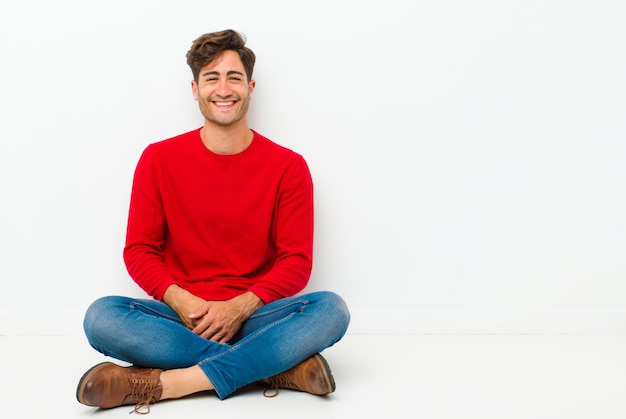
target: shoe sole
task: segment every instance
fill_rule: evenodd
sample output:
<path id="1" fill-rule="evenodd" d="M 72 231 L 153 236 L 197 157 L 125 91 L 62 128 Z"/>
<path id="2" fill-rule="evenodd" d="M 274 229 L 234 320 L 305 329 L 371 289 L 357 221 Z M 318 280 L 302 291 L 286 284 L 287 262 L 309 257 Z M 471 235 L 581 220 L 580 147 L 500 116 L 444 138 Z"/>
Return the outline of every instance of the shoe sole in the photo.
<path id="1" fill-rule="evenodd" d="M 84 388 L 83 384 L 86 378 L 93 372 L 108 366 L 115 365 L 110 362 L 104 362 L 96 365 L 91 368 L 85 372 L 79 381 L 76 392 L 76 397 L 79 403 L 90 406 L 92 406 L 84 400 Z"/>
<path id="2" fill-rule="evenodd" d="M 317 360 L 321 362 L 323 368 L 325 380 L 328 384 L 327 391 L 326 395 L 335 391 L 336 387 L 335 381 L 331 370 L 329 365 L 325 358 L 320 354 L 313 355 Z"/>

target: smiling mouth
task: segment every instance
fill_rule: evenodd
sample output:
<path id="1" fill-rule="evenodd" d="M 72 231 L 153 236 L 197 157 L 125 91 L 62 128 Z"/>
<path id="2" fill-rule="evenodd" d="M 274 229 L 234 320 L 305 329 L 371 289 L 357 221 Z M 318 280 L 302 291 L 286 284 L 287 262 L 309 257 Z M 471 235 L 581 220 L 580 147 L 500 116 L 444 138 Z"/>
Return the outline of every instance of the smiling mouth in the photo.
<path id="1" fill-rule="evenodd" d="M 235 103 L 235 101 L 215 101 L 213 102 L 216 106 L 221 107 L 229 107 L 234 105 Z"/>

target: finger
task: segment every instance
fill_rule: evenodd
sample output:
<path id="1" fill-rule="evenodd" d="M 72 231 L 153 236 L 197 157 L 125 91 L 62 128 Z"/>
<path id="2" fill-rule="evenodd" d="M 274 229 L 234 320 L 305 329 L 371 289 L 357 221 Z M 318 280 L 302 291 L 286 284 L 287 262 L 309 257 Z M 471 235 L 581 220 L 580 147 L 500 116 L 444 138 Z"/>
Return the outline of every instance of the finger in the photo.
<path id="1" fill-rule="evenodd" d="M 208 330 L 203 333 L 199 336 L 206 338 L 205 339 L 214 341 L 218 341 L 218 336 L 221 336 L 218 331 L 210 330 Z"/>
<path id="2" fill-rule="evenodd" d="M 221 344 L 225 344 L 229 342 L 231 338 L 229 334 L 227 333 L 225 334 L 216 334 L 213 336 L 212 336 L 210 340 L 214 341 Z"/>
<path id="3" fill-rule="evenodd" d="M 208 310 L 204 309 L 200 309 L 188 315 L 188 318 L 193 319 L 198 319 L 208 314 Z"/>
<path id="4" fill-rule="evenodd" d="M 223 343 L 222 341 L 227 337 L 228 331 L 224 327 L 217 325 L 213 325 L 208 328 L 200 335 L 206 339 L 217 342 Z"/>
<path id="5" fill-rule="evenodd" d="M 226 327 L 222 327 L 217 331 L 216 331 L 214 335 L 210 337 L 210 340 L 220 343 L 224 344 L 229 342 L 232 338 L 234 334 L 230 328 Z"/>
<path id="6" fill-rule="evenodd" d="M 192 331 L 196 334 L 204 337 L 204 335 L 208 333 L 210 329 L 210 325 L 206 322 L 203 321 L 196 324 Z"/>
<path id="7" fill-rule="evenodd" d="M 198 335 L 202 335 L 204 333 L 208 330 L 212 328 L 212 325 L 211 320 L 204 316 L 204 317 L 194 320 L 194 326 L 191 330 Z"/>
<path id="8" fill-rule="evenodd" d="M 200 336 L 209 339 L 211 338 L 220 332 L 221 328 L 218 324 L 212 323 L 209 319 L 205 318 L 196 326 L 193 331 Z"/>
<path id="9" fill-rule="evenodd" d="M 226 334 L 220 339 L 216 341 L 219 343 L 226 344 L 232 339 L 232 335 L 230 334 Z"/>

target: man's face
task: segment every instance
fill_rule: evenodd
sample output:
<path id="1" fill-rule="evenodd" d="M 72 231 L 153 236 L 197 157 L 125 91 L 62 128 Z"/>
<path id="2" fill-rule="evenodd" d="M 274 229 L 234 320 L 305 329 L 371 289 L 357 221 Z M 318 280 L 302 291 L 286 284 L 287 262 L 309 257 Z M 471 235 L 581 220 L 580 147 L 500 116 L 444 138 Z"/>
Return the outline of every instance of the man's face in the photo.
<path id="1" fill-rule="evenodd" d="M 223 126 L 233 125 L 244 118 L 247 112 L 250 100 L 255 84 L 254 80 L 248 81 L 242 62 L 237 52 L 228 50 L 200 70 L 198 82 L 192 81 L 192 89 L 195 99 L 198 100 L 200 109 L 206 121 Z"/>

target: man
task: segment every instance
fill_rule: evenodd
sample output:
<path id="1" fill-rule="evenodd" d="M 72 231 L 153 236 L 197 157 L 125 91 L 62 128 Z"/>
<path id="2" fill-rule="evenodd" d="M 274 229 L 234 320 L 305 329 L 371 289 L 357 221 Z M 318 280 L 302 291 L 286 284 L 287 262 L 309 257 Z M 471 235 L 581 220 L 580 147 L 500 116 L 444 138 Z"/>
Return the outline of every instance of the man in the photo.
<path id="1" fill-rule="evenodd" d="M 148 414 L 151 403 L 184 396 L 212 389 L 221 400 L 246 384 L 262 380 L 270 389 L 286 388 L 322 395 L 334 392 L 335 384 L 329 365 L 319 352 L 339 341 L 347 330 L 350 315 L 343 299 L 330 291 L 296 295 L 306 286 L 311 272 L 313 241 L 313 188 L 309 170 L 302 156 L 265 138 L 248 127 L 246 115 L 255 84 L 252 75 L 255 57 L 239 33 L 229 30 L 201 35 L 186 55 L 193 74 L 192 92 L 204 117 L 204 127 L 146 147 L 136 167 L 130 203 L 124 259 L 130 275 L 153 299 L 105 297 L 94 302 L 85 314 L 84 327 L 89 343 L 103 354 L 133 364 L 129 368 L 106 362 L 89 369 L 78 383 L 77 399 L 82 404 L 104 408 L 135 404 L 136 412 Z"/>

